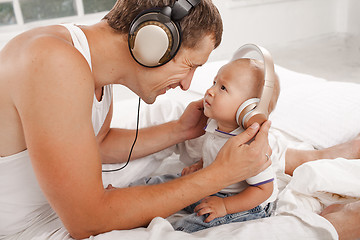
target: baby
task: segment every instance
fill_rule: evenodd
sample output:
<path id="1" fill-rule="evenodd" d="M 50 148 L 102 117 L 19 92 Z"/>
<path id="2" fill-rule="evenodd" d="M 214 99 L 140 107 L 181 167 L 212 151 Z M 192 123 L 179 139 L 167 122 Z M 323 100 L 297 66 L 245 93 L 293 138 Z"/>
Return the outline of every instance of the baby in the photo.
<path id="1" fill-rule="evenodd" d="M 183 169 L 182 175 L 186 175 L 196 171 L 209 165 L 216 157 L 218 152 L 230 137 L 240 134 L 244 129 L 236 123 L 236 114 L 237 110 L 242 103 L 251 98 L 260 98 L 264 83 L 264 72 L 262 62 L 252 59 L 243 58 L 231 62 L 225 65 L 219 70 L 212 87 L 207 90 L 204 97 L 204 113 L 209 119 L 205 131 L 203 146 L 200 154 L 201 160 L 190 166 Z M 261 218 L 270 216 L 272 209 L 272 202 L 275 201 L 277 194 L 277 188 L 274 183 L 275 175 L 271 167 L 257 175 L 244 181 L 230 186 L 213 195 L 206 198 L 186 208 L 191 214 L 175 222 L 173 225 L 175 229 L 187 232 L 193 232 L 219 225 L 234 222 L 238 222 Z M 280 88 L 278 79 L 275 79 L 273 94 L 269 107 L 269 113 L 273 111 L 279 95 Z"/>

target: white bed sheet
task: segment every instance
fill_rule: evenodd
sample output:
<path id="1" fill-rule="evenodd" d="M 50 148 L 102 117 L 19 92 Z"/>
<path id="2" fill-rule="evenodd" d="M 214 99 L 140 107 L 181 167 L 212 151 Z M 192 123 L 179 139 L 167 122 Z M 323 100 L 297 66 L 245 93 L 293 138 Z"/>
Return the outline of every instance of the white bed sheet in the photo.
<path id="1" fill-rule="evenodd" d="M 155 218 L 147 228 L 140 228 L 124 231 L 113 231 L 88 238 L 97 240 L 128 239 L 165 239 L 169 240 L 184 239 L 207 239 L 211 240 L 226 239 L 337 239 L 337 233 L 330 223 L 317 214 L 325 207 L 334 203 L 354 201 L 360 198 L 360 160 L 339 159 L 333 160 L 323 160 L 303 165 L 296 170 L 292 178 L 282 173 L 283 163 L 280 159 L 277 166 L 281 192 L 279 195 L 276 216 L 259 220 L 225 225 L 191 234 L 174 231 L 167 219 Z M 283 154 L 288 146 L 304 149 L 321 148 L 349 140 L 359 133 L 360 106 L 360 85 L 349 83 L 331 83 L 325 80 L 304 74 L 298 73 L 276 66 L 276 70 L 279 75 L 282 89 L 277 108 L 271 116 L 272 123 L 272 136 L 279 140 L 274 146 L 273 155 L 283 159 Z M 210 86 L 217 71 L 225 62 L 221 61 L 206 64 L 196 72 L 192 85 L 188 93 L 181 93 L 177 91 L 172 91 L 161 97 L 151 106 L 142 103 L 140 126 L 156 124 L 173 119 L 181 114 L 188 102 L 201 98 L 206 89 Z M 178 159 L 180 155 L 173 153 L 178 149 L 174 147 L 130 163 L 125 169 L 115 173 L 103 173 L 104 186 L 110 183 L 118 187 L 123 187 L 140 177 L 165 173 L 177 173 L 186 165 Z M 114 105 L 114 118 L 112 123 L 113 127 L 135 128 L 137 101 L 136 97 L 122 101 L 116 101 Z M 57 228 L 55 233 L 52 225 L 41 229 L 42 233 L 37 239 L 70 239 L 64 228 L 56 224 Z M 122 165 L 105 165 L 104 169 L 116 168 Z"/>

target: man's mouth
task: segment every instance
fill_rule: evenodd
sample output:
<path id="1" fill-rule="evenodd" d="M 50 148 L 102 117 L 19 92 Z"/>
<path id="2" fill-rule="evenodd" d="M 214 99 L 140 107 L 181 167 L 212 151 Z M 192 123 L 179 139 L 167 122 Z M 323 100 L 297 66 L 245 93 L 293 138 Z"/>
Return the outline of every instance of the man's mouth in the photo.
<path id="1" fill-rule="evenodd" d="M 173 89 L 169 86 L 167 87 L 162 89 L 160 94 L 165 94 L 168 90 Z"/>
<path id="2" fill-rule="evenodd" d="M 178 85 L 169 85 L 171 86 L 167 86 L 165 89 L 166 92 L 171 89 L 175 89 Z"/>

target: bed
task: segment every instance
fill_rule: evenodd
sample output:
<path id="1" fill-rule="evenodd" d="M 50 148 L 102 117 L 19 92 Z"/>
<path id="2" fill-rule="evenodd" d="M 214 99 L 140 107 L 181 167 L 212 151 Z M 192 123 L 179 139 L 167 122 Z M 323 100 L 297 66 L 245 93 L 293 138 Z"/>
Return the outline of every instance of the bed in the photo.
<path id="1" fill-rule="evenodd" d="M 286 175 L 281 171 L 283 164 L 279 159 L 277 169 L 278 184 L 280 192 L 274 217 L 253 221 L 225 225 L 191 234 L 173 230 L 170 222 L 181 216 L 182 212 L 177 213 L 167 219 L 158 217 L 152 220 L 148 227 L 124 231 L 114 231 L 90 237 L 95 240 L 130 239 L 164 239 L 168 240 L 183 239 L 323 239 L 337 239 L 337 233 L 330 223 L 318 215 L 323 208 L 331 204 L 360 200 L 360 161 L 339 158 L 334 160 L 321 160 L 303 165 L 296 170 L 293 177 Z M 301 149 L 324 148 L 353 139 L 360 133 L 360 84 L 353 83 L 331 82 L 317 77 L 291 71 L 280 66 L 275 66 L 281 85 L 281 92 L 276 110 L 269 116 L 272 123 L 272 135 L 275 139 L 272 158 L 278 158 L 283 160 L 286 147 L 292 147 Z M 206 90 L 210 86 L 217 71 L 227 61 L 217 61 L 206 64 L 195 73 L 191 88 L 186 93 L 179 90 L 173 90 L 162 96 L 152 105 L 141 104 L 140 126 L 143 127 L 171 120 L 179 116 L 190 101 L 200 99 Z M 178 145 L 144 158 L 131 162 L 125 169 L 114 173 L 103 173 L 104 187 L 111 183 L 114 187 L 125 187 L 130 183 L 141 177 L 166 173 L 179 173 L 183 167 L 191 163 L 187 158 L 181 158 Z M 124 100 L 119 97 L 125 90 L 119 87 L 114 87 L 114 117 L 112 123 L 113 127 L 135 128 L 137 104 L 137 98 L 133 95 Z M 49 236 L 53 239 L 68 239 L 69 236 L 64 228 L 59 228 L 55 234 L 43 234 L 44 238 Z M 104 165 L 102 169 L 113 169 L 121 166 L 121 163 L 112 165 Z"/>

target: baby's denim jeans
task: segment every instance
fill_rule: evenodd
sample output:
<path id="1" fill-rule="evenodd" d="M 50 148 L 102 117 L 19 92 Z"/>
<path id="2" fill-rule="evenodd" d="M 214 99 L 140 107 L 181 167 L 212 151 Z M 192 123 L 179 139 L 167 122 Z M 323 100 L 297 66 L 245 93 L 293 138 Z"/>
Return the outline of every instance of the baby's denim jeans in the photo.
<path id="1" fill-rule="evenodd" d="M 190 233 L 220 225 L 237 222 L 241 222 L 268 217 L 272 214 L 274 204 L 272 203 L 267 204 L 266 207 L 258 206 L 250 210 L 226 215 L 222 217 L 217 218 L 208 223 L 204 222 L 208 215 L 208 214 L 201 216 L 197 216 L 197 213 L 193 213 L 195 208 L 201 201 L 199 201 L 183 209 L 190 213 L 190 215 L 185 216 L 173 223 L 172 224 L 175 230 L 183 231 L 189 233 Z M 162 183 L 172 180 L 176 178 L 180 177 L 180 174 L 166 174 L 166 175 L 143 178 L 129 185 L 129 186 L 146 185 L 150 185 Z M 217 193 L 211 196 L 215 196 L 223 198 L 230 196 L 232 194 Z"/>

